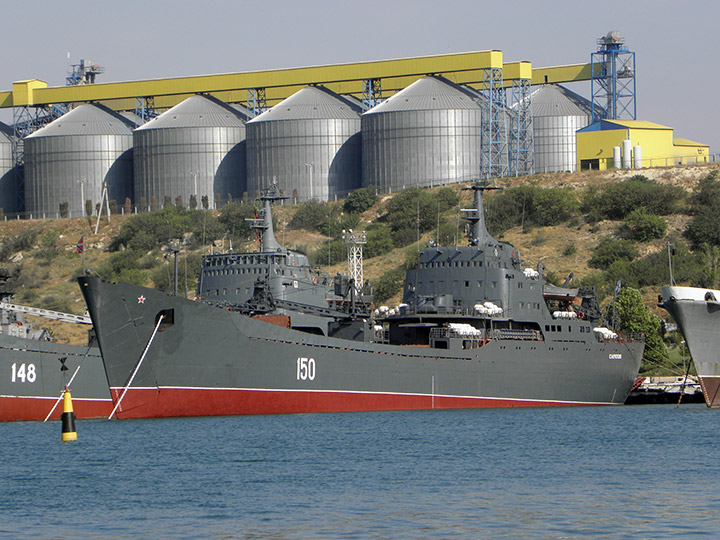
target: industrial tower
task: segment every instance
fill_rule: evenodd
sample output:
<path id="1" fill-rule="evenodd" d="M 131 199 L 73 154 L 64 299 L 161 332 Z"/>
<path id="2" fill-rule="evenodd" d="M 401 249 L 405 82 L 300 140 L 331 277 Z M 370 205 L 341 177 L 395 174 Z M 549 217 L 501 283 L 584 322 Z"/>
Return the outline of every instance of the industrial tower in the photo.
<path id="1" fill-rule="evenodd" d="M 592 106 L 592 123 L 604 119 L 636 119 L 635 53 L 628 50 L 624 44 L 624 40 L 617 31 L 612 31 L 597 40 L 598 50 L 591 54 L 591 84 Z"/>

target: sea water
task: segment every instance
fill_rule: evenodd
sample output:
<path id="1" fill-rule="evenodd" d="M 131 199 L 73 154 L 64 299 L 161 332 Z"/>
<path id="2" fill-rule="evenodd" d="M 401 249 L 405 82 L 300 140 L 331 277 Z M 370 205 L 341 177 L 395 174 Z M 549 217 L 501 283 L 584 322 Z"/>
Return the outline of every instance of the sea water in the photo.
<path id="1" fill-rule="evenodd" d="M 115 421 L 77 421 L 78 441 L 62 443 L 60 423 L 11 423 L 0 425 L 0 538 L 270 538 L 275 539 L 330 538 L 720 538 L 720 412 L 696 405 L 660 406 L 513 409 L 289 415 Z"/>

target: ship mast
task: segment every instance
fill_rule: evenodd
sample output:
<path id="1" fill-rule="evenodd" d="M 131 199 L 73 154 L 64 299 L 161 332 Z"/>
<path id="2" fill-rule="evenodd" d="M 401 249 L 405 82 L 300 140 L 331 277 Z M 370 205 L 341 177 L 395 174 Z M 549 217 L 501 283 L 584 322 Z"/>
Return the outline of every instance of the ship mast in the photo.
<path id="1" fill-rule="evenodd" d="M 274 252 L 281 248 L 274 235 L 271 206 L 274 201 L 289 199 L 281 194 L 280 190 L 275 182 L 269 188 L 262 190 L 259 198 L 264 204 L 263 215 L 262 219 L 251 219 L 251 228 L 259 230 L 261 237 L 261 243 L 260 252 Z"/>
<path id="2" fill-rule="evenodd" d="M 471 225 L 469 235 L 470 246 L 482 246 L 495 241 L 491 236 L 486 228 L 482 198 L 482 192 L 488 190 L 495 190 L 502 189 L 501 187 L 491 186 L 480 181 L 475 181 L 470 187 L 462 188 L 464 190 L 474 190 L 474 208 L 466 209 L 461 209 L 463 216 Z"/>

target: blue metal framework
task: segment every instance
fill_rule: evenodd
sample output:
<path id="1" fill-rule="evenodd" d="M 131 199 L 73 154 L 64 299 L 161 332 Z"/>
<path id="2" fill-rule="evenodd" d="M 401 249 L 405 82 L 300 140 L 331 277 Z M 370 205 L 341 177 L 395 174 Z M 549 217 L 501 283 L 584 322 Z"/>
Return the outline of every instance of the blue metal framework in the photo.
<path id="1" fill-rule="evenodd" d="M 382 101 L 382 96 L 381 79 L 377 78 L 371 78 L 362 80 L 363 84 L 362 103 L 365 110 L 370 109 Z"/>
<path id="2" fill-rule="evenodd" d="M 247 108 L 256 116 L 267 110 L 266 90 L 265 88 L 247 88 Z"/>
<path id="3" fill-rule="evenodd" d="M 158 114 L 155 108 L 154 101 L 154 96 L 147 96 L 145 97 L 140 97 L 136 98 L 136 103 L 135 114 L 142 119 L 143 124 L 144 123 L 157 116 Z"/>
<path id="4" fill-rule="evenodd" d="M 501 68 L 488 68 L 483 70 L 483 80 L 481 91 L 485 98 L 481 103 L 482 110 L 481 129 L 482 136 L 481 147 L 481 163 L 483 178 L 507 176 L 508 171 L 507 156 L 506 103 L 506 94 L 503 84 L 503 73 Z"/>
<path id="5" fill-rule="evenodd" d="M 592 122 L 604 119 L 636 119 L 636 104 L 635 53 L 630 51 L 625 47 L 623 38 L 616 32 L 611 32 L 597 40 L 598 50 L 591 54 L 591 83 L 592 105 Z"/>
<path id="6" fill-rule="evenodd" d="M 534 146 L 533 125 L 531 101 L 531 79 L 519 79 L 512 82 L 511 93 L 511 104 L 509 117 L 510 123 L 510 142 L 508 150 L 509 175 L 531 174 L 534 169 Z"/>

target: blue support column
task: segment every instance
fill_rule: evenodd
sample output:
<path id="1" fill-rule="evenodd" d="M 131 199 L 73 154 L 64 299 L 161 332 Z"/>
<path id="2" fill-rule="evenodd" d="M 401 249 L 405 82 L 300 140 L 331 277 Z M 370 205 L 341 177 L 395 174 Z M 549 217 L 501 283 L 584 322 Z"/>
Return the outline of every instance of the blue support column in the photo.
<path id="1" fill-rule="evenodd" d="M 267 110 L 266 92 L 266 88 L 247 88 L 247 108 L 256 116 Z"/>
<path id="2" fill-rule="evenodd" d="M 523 174 L 531 174 L 534 170 L 534 142 L 531 100 L 531 79 L 519 79 L 512 82 L 511 106 L 509 110 L 510 128 L 510 143 L 508 149 L 508 169 L 511 176 Z"/>
<path id="3" fill-rule="evenodd" d="M 382 101 L 382 96 L 381 79 L 377 78 L 371 78 L 369 79 L 363 79 L 363 90 L 362 101 L 364 109 L 368 110 L 378 104 Z"/>
<path id="4" fill-rule="evenodd" d="M 592 118 L 593 122 L 603 119 L 636 119 L 636 106 L 635 53 L 630 51 L 625 47 L 623 38 L 616 32 L 611 32 L 597 40 L 598 50 L 591 54 L 591 74 Z"/>
<path id="5" fill-rule="evenodd" d="M 140 117 L 143 123 L 144 123 L 157 116 L 158 115 L 154 105 L 154 96 L 148 96 L 146 97 L 136 97 L 136 103 L 135 114 Z"/>
<path id="6" fill-rule="evenodd" d="M 507 134 L 505 117 L 506 113 L 506 94 L 503 84 L 503 74 L 502 69 L 494 68 L 483 69 L 483 76 L 482 93 L 485 98 L 482 102 L 482 115 L 481 124 L 482 140 L 481 144 L 482 148 L 481 157 L 482 174 L 484 178 L 507 176 L 508 171 L 507 158 Z"/>

